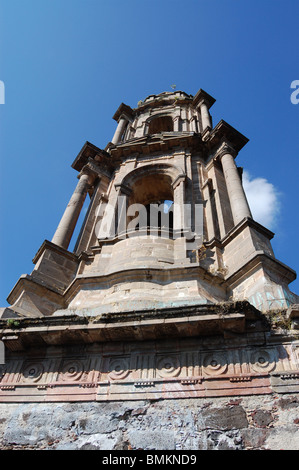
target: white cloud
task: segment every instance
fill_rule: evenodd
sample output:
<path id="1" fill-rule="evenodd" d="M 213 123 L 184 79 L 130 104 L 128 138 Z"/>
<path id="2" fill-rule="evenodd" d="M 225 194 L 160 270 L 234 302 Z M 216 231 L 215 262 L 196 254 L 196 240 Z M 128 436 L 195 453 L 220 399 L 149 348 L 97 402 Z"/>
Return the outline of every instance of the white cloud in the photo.
<path id="1" fill-rule="evenodd" d="M 251 176 L 247 171 L 244 171 L 243 176 L 243 185 L 251 210 L 253 218 L 258 222 L 267 228 L 271 229 L 275 224 L 280 208 L 279 193 L 273 184 L 269 183 L 266 179 L 261 177 L 253 178 Z"/>

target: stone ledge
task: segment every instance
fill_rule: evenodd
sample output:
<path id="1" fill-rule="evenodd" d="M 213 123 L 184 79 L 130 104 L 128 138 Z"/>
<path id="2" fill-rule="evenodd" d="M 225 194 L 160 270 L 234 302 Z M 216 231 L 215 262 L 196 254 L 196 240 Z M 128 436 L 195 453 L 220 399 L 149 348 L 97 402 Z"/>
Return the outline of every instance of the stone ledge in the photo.
<path id="1" fill-rule="evenodd" d="M 248 143 L 249 139 L 242 134 L 225 121 L 221 119 L 216 126 L 211 130 L 207 140 L 206 141 L 209 146 L 217 150 L 219 146 L 225 137 L 229 142 L 230 142 L 237 153 Z"/>
<path id="2" fill-rule="evenodd" d="M 244 263 L 244 265 L 231 275 L 225 278 L 225 281 L 233 288 L 248 276 L 248 272 L 259 266 L 265 268 L 265 270 L 269 269 L 270 272 L 276 272 L 287 285 L 296 279 L 296 272 L 281 262 L 260 250 L 255 252 L 251 258 Z"/>
<path id="3" fill-rule="evenodd" d="M 134 268 L 123 269 L 122 271 L 113 271 L 106 274 L 98 273 L 97 272 L 77 275 L 70 285 L 64 293 L 64 297 L 67 304 L 84 284 L 98 284 L 102 283 L 106 284 L 113 283 L 139 281 L 143 280 L 155 282 L 169 282 L 178 278 L 185 279 L 189 276 L 195 279 L 200 279 L 208 281 L 213 285 L 221 286 L 225 286 L 225 280 L 221 277 L 215 276 L 197 263 L 194 263 L 186 265 L 171 265 L 155 267 L 141 266 Z"/>
<path id="4" fill-rule="evenodd" d="M 293 305 L 289 307 L 286 314 L 287 318 L 294 319 L 299 319 L 299 304 L 293 304 Z"/>
<path id="5" fill-rule="evenodd" d="M 57 253 L 62 256 L 71 260 L 71 261 L 78 262 L 78 256 L 75 254 L 51 242 L 47 240 L 45 240 L 34 257 L 32 261 L 35 265 L 47 248 L 48 249 L 53 252 Z"/>
<path id="6" fill-rule="evenodd" d="M 113 159 L 118 158 L 122 158 L 133 153 L 143 154 L 147 151 L 152 152 L 160 151 L 164 152 L 177 147 L 183 147 L 197 150 L 203 146 L 203 142 L 200 135 L 193 132 L 172 132 L 164 136 L 161 134 L 150 136 L 149 135 L 134 139 L 117 145 L 110 148 L 110 152 Z"/>
<path id="7" fill-rule="evenodd" d="M 17 328 L 8 328 L 7 320 L 0 320 L 1 337 L 15 335 L 15 340 L 7 343 L 7 347 L 12 350 L 22 350 L 35 345 L 86 344 L 100 342 L 130 340 L 150 340 L 160 338 L 177 338 L 192 337 L 200 335 L 209 335 L 233 333 L 240 334 L 244 332 L 246 327 L 246 321 L 261 320 L 261 315 L 246 302 L 238 302 L 219 305 L 207 305 L 195 307 L 180 307 L 147 311 L 128 312 L 113 314 L 103 314 L 98 317 L 79 316 L 74 314 L 62 316 L 54 316 L 34 318 L 19 318 Z"/>
<path id="8" fill-rule="evenodd" d="M 7 351 L 5 364 L 0 367 L 0 402 L 79 401 L 98 401 L 179 398 L 191 398 L 282 393 L 298 393 L 299 387 L 298 351 L 294 351 L 294 344 L 289 339 L 285 343 L 267 344 L 265 336 L 262 344 L 248 344 L 245 338 L 251 334 L 240 335 L 236 341 L 226 340 L 216 336 L 208 338 L 203 336 L 158 339 L 153 341 L 121 341 L 84 344 L 84 326 L 81 325 L 81 344 L 70 343 L 62 345 L 49 341 L 49 347 L 39 343 L 39 338 L 35 331 L 35 341 L 24 351 Z M 59 332 L 56 327 L 56 340 Z"/>
<path id="9" fill-rule="evenodd" d="M 228 232 L 221 240 L 222 247 L 226 245 L 240 233 L 244 230 L 245 227 L 249 227 L 254 229 L 263 235 L 270 240 L 274 237 L 274 233 L 269 230 L 251 218 L 247 217 L 248 218 L 245 218 L 241 221 Z"/>
<path id="10" fill-rule="evenodd" d="M 239 380 L 230 380 L 235 377 L 226 376 L 222 377 L 202 377 L 198 378 L 188 377 L 184 380 L 173 378 L 156 379 L 149 381 L 123 381 L 111 380 L 100 382 L 81 383 L 75 382 L 52 382 L 39 385 L 35 383 L 7 383 L 0 385 L 0 403 L 57 402 L 90 402 L 95 401 L 100 402 L 138 400 L 193 398 L 236 396 L 267 395 L 272 393 L 268 374 L 255 374 L 245 381 Z"/>
<path id="11" fill-rule="evenodd" d="M 55 303 L 57 303 L 57 308 L 63 308 L 64 304 L 62 292 L 58 290 L 37 278 L 34 278 L 30 275 L 22 275 L 17 282 L 8 296 L 7 301 L 12 305 L 11 309 L 16 311 L 21 314 L 25 316 L 29 316 L 28 312 L 23 309 L 13 305 L 16 302 L 23 291 L 27 293 L 36 292 L 38 291 L 38 294 L 48 299 L 48 298 Z M 34 315 L 31 311 L 30 316 L 39 316 L 39 314 Z"/>
<path id="12" fill-rule="evenodd" d="M 270 382 L 271 382 L 271 386 L 274 392 L 279 393 L 299 393 L 299 370 L 288 370 L 280 372 L 275 372 L 271 373 Z"/>

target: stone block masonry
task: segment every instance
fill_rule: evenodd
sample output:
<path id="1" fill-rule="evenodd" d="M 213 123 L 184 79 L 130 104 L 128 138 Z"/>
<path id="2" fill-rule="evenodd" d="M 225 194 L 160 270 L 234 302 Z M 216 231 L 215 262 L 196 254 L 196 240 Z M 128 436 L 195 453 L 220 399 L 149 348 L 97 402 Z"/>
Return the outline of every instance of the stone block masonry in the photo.
<path id="1" fill-rule="evenodd" d="M 0 365 L 0 449 L 111 450 L 281 450 L 299 450 L 299 297 L 287 287 L 297 276 L 293 270 L 275 258 L 271 243 L 274 234 L 253 220 L 242 184 L 242 172 L 235 160 L 249 140 L 222 119 L 213 127 L 210 109 L 216 100 L 202 89 L 194 96 L 178 91 L 150 95 L 134 109 L 122 103 L 114 115 L 117 127 L 111 142 L 103 150 L 86 141 L 71 167 L 78 172 L 78 182 L 51 241 L 45 240 L 32 261 L 35 265 L 31 274 L 22 274 L 7 298 L 11 307 L 0 308 L 0 339 L 5 347 L 5 363 Z M 91 199 L 73 252 L 68 251 L 86 196 Z M 165 207 L 171 208 L 166 221 Z"/>
<path id="2" fill-rule="evenodd" d="M 270 242 L 274 234 L 253 220 L 242 184 L 241 172 L 236 163 L 236 157 L 249 140 L 222 119 L 213 129 L 209 110 L 216 100 L 202 89 L 194 96 L 179 91 L 150 95 L 134 109 L 122 103 L 113 117 L 118 124 L 114 137 L 103 150 L 87 141 L 71 166 L 78 172 L 78 182 L 51 241 L 44 241 L 33 260 L 35 267 L 31 274 L 21 276 L 7 298 L 12 307 L 4 310 L 5 315 L 38 316 L 56 315 L 57 311 L 64 310 L 64 315 L 72 315 L 71 311 L 97 308 L 102 312 L 119 311 L 176 305 L 189 304 L 247 300 L 261 311 L 284 309 L 299 301 L 298 297 L 289 290 L 288 286 L 296 277 L 295 272 L 276 259 Z M 69 252 L 68 248 L 86 196 L 91 200 L 73 252 Z M 150 208 L 162 206 L 166 201 L 172 208 L 172 217 L 152 217 Z M 152 275 L 151 292 L 137 286 L 149 280 Z M 125 294 L 115 294 L 114 287 L 126 284 Z M 168 283 L 180 285 L 178 291 L 166 289 Z M 141 206 L 144 217 L 142 222 L 137 218 Z M 190 275 L 198 284 L 198 288 L 190 284 Z M 157 286 L 157 296 L 153 296 L 153 289 Z"/>
<path id="3" fill-rule="evenodd" d="M 0 449 L 82 450 L 260 450 L 299 450 L 299 398 L 291 394 L 281 396 L 266 396 L 202 399 L 181 399 L 175 400 L 96 403 L 59 403 L 54 406 L 50 404 L 0 404 Z"/>

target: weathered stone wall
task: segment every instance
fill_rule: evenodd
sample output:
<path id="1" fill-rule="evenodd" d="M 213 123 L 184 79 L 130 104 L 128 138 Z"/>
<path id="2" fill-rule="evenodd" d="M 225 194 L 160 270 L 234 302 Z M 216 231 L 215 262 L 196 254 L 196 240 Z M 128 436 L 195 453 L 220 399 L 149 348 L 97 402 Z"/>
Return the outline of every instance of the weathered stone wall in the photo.
<path id="1" fill-rule="evenodd" d="M 138 449 L 153 450 L 299 450 L 299 396 L 294 394 L 280 396 L 270 395 L 263 396 L 205 399 L 189 399 L 100 403 L 0 404 L 0 449 L 11 449 L 96 450 L 134 450 Z"/>

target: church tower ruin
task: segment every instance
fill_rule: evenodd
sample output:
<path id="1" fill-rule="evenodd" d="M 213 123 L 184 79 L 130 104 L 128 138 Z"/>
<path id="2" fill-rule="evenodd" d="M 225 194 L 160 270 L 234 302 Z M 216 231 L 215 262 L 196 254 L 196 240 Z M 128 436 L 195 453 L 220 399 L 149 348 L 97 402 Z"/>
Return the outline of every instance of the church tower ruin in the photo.
<path id="1" fill-rule="evenodd" d="M 201 89 L 193 96 L 181 91 L 166 92 L 149 96 L 133 108 L 122 103 L 113 117 L 117 124 L 114 136 L 104 150 L 87 141 L 71 165 L 78 174 L 78 182 L 52 239 L 43 243 L 33 260 L 35 266 L 31 274 L 22 275 L 8 296 L 10 307 L 1 309 L 1 336 L 7 350 L 0 383 L 0 403 L 44 402 L 92 402 L 269 395 L 276 393 L 294 393 L 299 391 L 299 351 L 295 333 L 299 323 L 298 297 L 288 289 L 297 274 L 276 258 L 271 245 L 273 233 L 254 220 L 242 184 L 242 169 L 237 166 L 237 156 L 249 139 L 223 120 L 214 126 L 210 111 L 216 99 Z M 68 250 L 85 198 L 91 200 L 73 252 Z M 278 318 L 288 327 L 278 331 L 273 321 Z"/>

